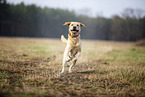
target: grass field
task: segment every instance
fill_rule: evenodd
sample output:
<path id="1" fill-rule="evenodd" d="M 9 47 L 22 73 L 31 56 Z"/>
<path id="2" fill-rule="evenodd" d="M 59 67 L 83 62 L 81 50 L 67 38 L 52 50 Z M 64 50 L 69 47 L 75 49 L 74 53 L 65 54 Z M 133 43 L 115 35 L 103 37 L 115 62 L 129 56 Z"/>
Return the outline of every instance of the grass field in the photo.
<path id="1" fill-rule="evenodd" d="M 97 96 L 121 96 L 130 97 L 134 96 L 136 97 L 140 96 L 145 97 L 145 47 L 135 46 L 135 43 L 123 42 L 104 41 L 82 40 L 82 52 L 80 57 L 77 63 L 73 69 L 73 73 L 68 73 L 68 66 L 64 74 L 60 74 L 62 67 L 61 63 L 65 45 L 64 43 L 57 39 L 51 39 L 29 38 L 8 38 L 0 37 L 0 96 L 4 96 L 9 97 L 9 96 L 16 97 L 43 97 L 52 96 L 56 97 L 57 96 L 62 97 L 66 96 L 70 97 L 81 96 L 92 96 L 90 97 Z"/>

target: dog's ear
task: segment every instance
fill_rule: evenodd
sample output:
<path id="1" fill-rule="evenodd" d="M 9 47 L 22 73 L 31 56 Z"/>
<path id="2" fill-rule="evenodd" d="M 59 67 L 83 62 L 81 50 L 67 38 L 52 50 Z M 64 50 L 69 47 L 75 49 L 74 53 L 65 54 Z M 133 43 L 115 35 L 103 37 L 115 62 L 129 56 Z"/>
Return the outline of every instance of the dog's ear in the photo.
<path id="1" fill-rule="evenodd" d="M 70 22 L 64 22 L 66 23 L 62 25 L 68 25 L 68 26 L 72 23 Z"/>
<path id="2" fill-rule="evenodd" d="M 86 28 L 86 26 L 84 24 L 80 23 L 80 25 Z"/>

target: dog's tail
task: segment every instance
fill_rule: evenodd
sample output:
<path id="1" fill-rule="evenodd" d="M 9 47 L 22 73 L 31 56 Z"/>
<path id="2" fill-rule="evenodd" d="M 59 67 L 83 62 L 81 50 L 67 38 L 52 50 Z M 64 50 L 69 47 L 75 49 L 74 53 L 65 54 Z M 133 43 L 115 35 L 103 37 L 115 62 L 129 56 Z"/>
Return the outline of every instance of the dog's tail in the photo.
<path id="1" fill-rule="evenodd" d="M 65 43 L 67 43 L 68 40 L 63 36 L 65 35 L 61 35 L 61 41 Z"/>

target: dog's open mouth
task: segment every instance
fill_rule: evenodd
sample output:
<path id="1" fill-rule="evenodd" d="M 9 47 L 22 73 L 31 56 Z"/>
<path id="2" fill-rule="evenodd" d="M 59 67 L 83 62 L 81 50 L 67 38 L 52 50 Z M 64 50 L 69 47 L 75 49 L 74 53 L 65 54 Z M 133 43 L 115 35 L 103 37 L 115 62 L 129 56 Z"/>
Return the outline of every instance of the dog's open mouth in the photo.
<path id="1" fill-rule="evenodd" d="M 72 29 L 74 30 L 71 30 L 72 33 L 75 34 L 80 30 Z"/>

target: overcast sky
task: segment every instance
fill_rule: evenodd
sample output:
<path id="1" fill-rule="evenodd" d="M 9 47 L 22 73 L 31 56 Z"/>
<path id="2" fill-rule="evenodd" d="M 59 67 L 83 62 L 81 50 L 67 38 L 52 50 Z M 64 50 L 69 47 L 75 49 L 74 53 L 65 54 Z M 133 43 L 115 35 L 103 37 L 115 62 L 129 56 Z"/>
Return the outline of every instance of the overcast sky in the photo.
<path id="1" fill-rule="evenodd" d="M 124 9 L 129 8 L 138 9 L 136 8 L 141 9 L 145 11 L 145 0 L 7 0 L 7 2 L 15 4 L 18 4 L 22 2 L 23 1 L 25 5 L 30 4 L 36 4 L 38 6 L 42 7 L 59 8 L 73 10 L 78 13 L 85 14 L 90 15 L 88 16 L 94 17 L 98 14 L 106 17 L 111 17 L 113 15 L 118 14 L 118 15 L 122 13 Z"/>

